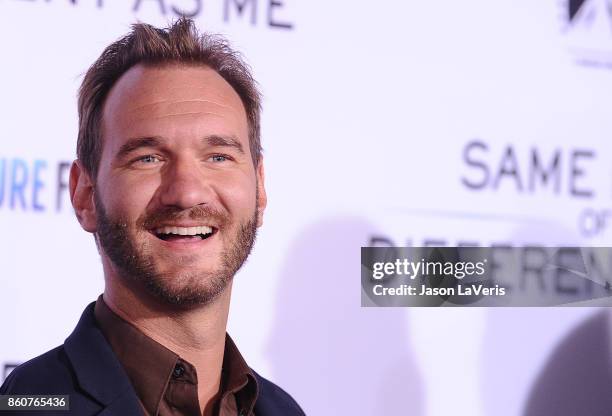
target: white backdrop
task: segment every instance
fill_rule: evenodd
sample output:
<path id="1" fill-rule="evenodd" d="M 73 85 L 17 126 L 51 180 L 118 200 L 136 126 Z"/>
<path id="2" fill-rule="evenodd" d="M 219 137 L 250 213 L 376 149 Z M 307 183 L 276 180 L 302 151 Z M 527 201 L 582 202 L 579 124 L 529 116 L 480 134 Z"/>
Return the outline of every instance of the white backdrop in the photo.
<path id="1" fill-rule="evenodd" d="M 501 0 L 362 2 L 347 1 L 247 0 L 0 0 L 0 309 L 3 319 L 0 365 L 22 362 L 63 342 L 76 323 L 84 306 L 102 292 L 102 270 L 92 237 L 81 230 L 70 208 L 67 191 L 68 169 L 61 164 L 74 159 L 77 128 L 76 93 L 85 71 L 107 45 L 128 31 L 130 22 L 142 21 L 164 27 L 178 12 L 193 13 L 200 29 L 225 34 L 247 58 L 264 92 L 263 139 L 269 207 L 253 254 L 235 280 L 229 330 L 251 366 L 289 390 L 311 415 L 448 415 L 519 415 L 534 381 L 553 347 L 570 329 L 592 313 L 594 309 L 377 309 L 360 307 L 359 249 L 380 238 L 398 245 L 459 244 L 611 245 L 612 151 L 609 106 L 612 93 L 612 19 L 605 0 L 585 0 L 577 11 L 560 1 Z"/>

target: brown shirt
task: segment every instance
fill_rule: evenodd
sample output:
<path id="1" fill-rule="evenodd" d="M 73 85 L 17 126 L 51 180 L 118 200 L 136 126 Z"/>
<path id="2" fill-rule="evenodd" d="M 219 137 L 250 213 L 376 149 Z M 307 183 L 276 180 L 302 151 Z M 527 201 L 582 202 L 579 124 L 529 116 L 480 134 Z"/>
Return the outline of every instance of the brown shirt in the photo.
<path id="1" fill-rule="evenodd" d="M 95 317 L 101 329 L 124 368 L 139 398 L 145 416 L 167 416 L 202 415 L 204 410 L 199 407 L 197 392 L 197 374 L 194 366 L 160 344 L 145 335 L 133 326 L 111 311 L 100 295 L 95 304 Z M 258 393 L 258 388 L 254 373 L 249 368 L 230 337 L 226 337 L 219 395 L 212 414 L 222 416 L 254 416 L 253 409 Z"/>

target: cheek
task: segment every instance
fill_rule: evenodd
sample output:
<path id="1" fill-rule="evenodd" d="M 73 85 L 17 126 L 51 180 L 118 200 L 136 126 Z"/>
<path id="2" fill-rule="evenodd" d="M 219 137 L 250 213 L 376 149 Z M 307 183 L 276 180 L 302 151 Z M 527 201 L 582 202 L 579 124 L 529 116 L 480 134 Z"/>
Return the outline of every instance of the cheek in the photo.
<path id="1" fill-rule="evenodd" d="M 253 177 L 243 177 L 239 180 L 224 180 L 219 182 L 217 188 L 217 193 L 219 196 L 221 202 L 231 214 L 242 216 L 251 216 L 253 213 L 256 206 L 256 183 Z"/>
<path id="2" fill-rule="evenodd" d="M 123 177 L 115 177 L 103 184 L 104 188 L 100 189 L 102 200 L 109 214 L 115 216 L 120 216 L 132 220 L 139 217 L 146 209 L 159 185 L 158 180 L 142 180 L 145 178 L 133 178 L 125 176 Z"/>

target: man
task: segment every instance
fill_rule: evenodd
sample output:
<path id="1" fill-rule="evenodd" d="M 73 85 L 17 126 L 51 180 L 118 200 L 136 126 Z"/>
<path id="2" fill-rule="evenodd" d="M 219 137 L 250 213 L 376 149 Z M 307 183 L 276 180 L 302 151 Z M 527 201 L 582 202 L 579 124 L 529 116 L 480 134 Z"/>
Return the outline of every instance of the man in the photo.
<path id="1" fill-rule="evenodd" d="M 70 173 L 70 194 L 75 213 L 83 229 L 93 234 L 101 257 L 105 279 L 104 295 L 87 307 L 73 333 L 57 348 L 14 369 L 0 390 L 0 394 L 69 395 L 71 415 L 303 415 L 297 403 L 286 393 L 248 368 L 226 331 L 232 280 L 252 249 L 257 228 L 261 226 L 266 199 L 260 141 L 260 96 L 248 68 L 221 38 L 198 34 L 191 20 L 181 19 L 165 31 L 143 24 L 134 25 L 131 33 L 109 46 L 87 72 L 79 93 L 79 129 L 77 156 Z"/>

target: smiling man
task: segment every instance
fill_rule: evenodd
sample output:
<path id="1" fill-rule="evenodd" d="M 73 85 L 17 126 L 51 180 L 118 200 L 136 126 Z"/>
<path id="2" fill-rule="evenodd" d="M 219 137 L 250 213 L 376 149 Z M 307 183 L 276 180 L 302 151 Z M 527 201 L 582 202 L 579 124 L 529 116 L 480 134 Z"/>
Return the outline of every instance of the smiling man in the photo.
<path id="1" fill-rule="evenodd" d="M 258 227 L 262 225 L 266 197 L 260 139 L 260 97 L 249 69 L 221 38 L 198 34 L 191 20 L 182 19 L 164 31 L 144 24 L 134 25 L 131 33 L 109 46 L 87 72 L 79 94 L 79 133 L 76 159 L 70 174 L 70 193 L 75 212 L 83 229 L 93 234 L 101 257 L 105 279 L 104 294 L 86 308 L 77 326 L 63 345 L 14 369 L 0 390 L 1 395 L 68 395 L 71 415 L 303 415 L 301 409 L 288 394 L 250 369 L 226 332 L 233 277 L 251 252 Z"/>

